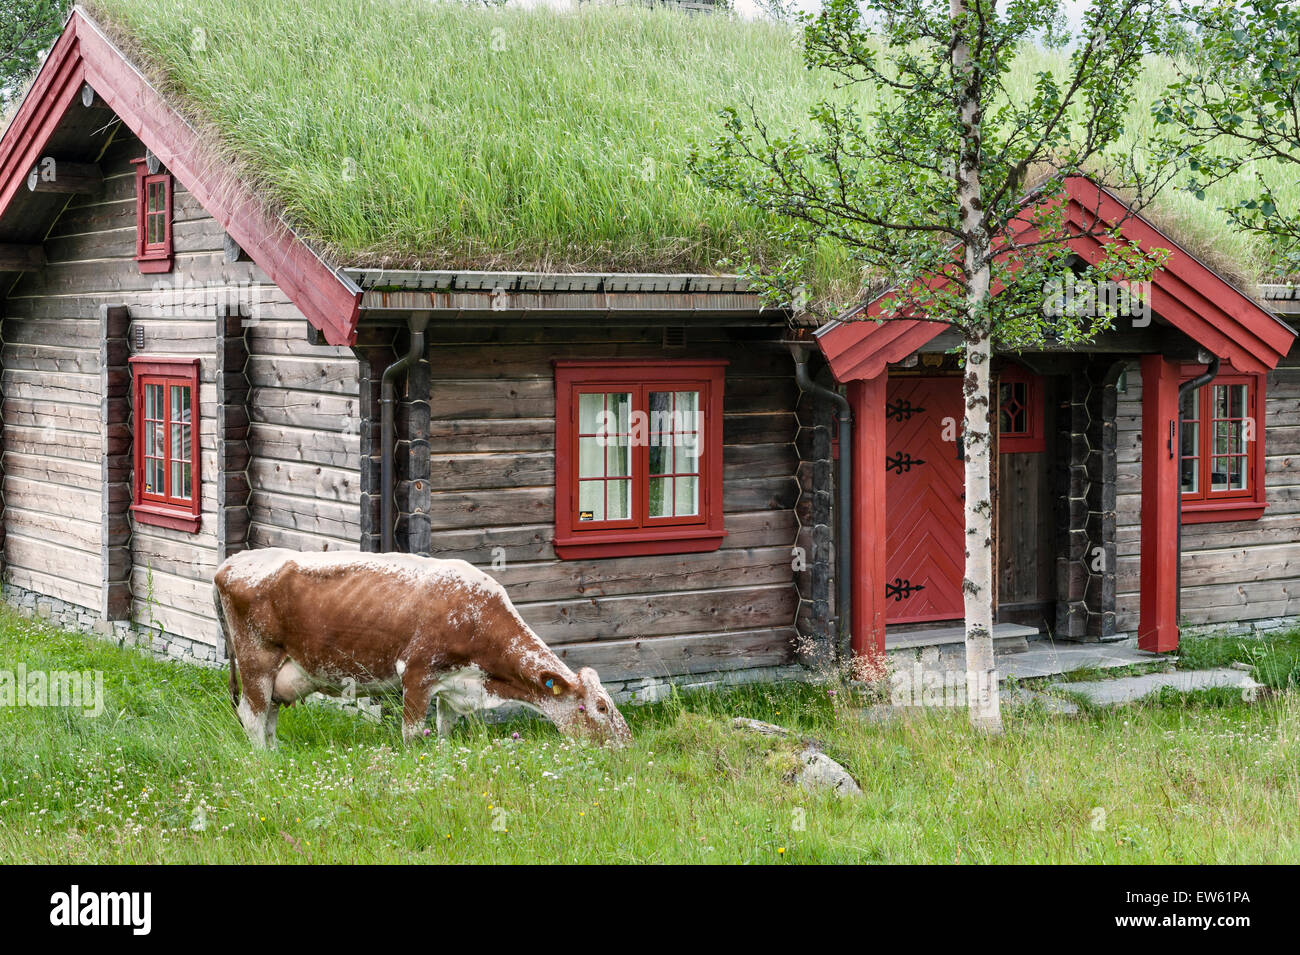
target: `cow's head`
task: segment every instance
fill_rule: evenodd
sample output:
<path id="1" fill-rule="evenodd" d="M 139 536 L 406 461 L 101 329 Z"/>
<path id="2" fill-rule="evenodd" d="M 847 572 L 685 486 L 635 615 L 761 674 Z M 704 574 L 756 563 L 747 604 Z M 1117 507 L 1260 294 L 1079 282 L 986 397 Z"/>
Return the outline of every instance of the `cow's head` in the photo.
<path id="1" fill-rule="evenodd" d="M 631 742 L 631 734 L 626 722 L 603 686 L 596 671 L 589 667 L 582 667 L 576 675 L 576 682 L 557 675 L 550 677 L 561 690 L 552 703 L 553 720 L 564 735 L 583 738 L 598 743 L 610 742 L 620 747 Z"/>

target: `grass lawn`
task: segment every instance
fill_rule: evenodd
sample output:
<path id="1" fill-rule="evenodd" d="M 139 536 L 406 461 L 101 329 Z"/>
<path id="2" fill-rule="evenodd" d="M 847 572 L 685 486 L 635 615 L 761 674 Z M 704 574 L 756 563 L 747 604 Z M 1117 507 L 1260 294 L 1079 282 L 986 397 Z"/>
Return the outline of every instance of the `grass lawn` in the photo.
<path id="1" fill-rule="evenodd" d="M 1292 688 L 1246 706 L 1235 691 L 1214 691 L 1070 718 L 1050 717 L 1032 708 L 1011 710 L 1004 738 L 982 739 L 966 731 L 964 710 L 926 710 L 879 725 L 861 718 L 840 693 L 813 686 L 755 687 L 625 708 L 637 742 L 620 753 L 569 743 L 543 722 L 463 723 L 454 738 L 402 749 L 398 729 L 326 707 L 296 707 L 281 715 L 279 752 L 250 752 L 231 710 L 223 672 L 153 660 L 135 651 L 61 632 L 3 610 L 0 614 L 0 670 L 103 670 L 107 707 L 97 719 L 66 708 L 0 707 L 0 862 L 1175 862 L 1179 863 L 1300 861 L 1300 707 L 1295 689 L 1300 632 L 1248 647 L 1265 682 Z M 786 744 L 731 729 L 730 717 L 740 715 L 782 723 L 815 737 L 860 780 L 865 797 L 854 802 L 806 794 L 782 781 L 793 761 Z M 1231 646 L 1206 643 L 1183 652 L 1243 659 Z"/>
<path id="2" fill-rule="evenodd" d="M 687 153 L 720 135 L 720 108 L 754 106 L 776 132 L 810 129 L 809 110 L 825 98 L 868 110 L 875 94 L 863 87 L 836 90 L 828 73 L 806 70 L 798 35 L 779 24 L 596 4 L 562 12 L 545 6 L 489 9 L 425 0 L 89 0 L 89 10 L 247 182 L 256 187 L 313 246 L 344 265 L 580 271 L 716 271 L 745 239 L 760 259 L 779 259 L 785 251 L 768 240 L 775 224 L 733 197 L 719 195 L 688 173 Z M 1267 250 L 1258 239 L 1226 228 L 1220 205 L 1253 193 L 1255 167 L 1243 164 L 1242 175 L 1215 188 L 1205 202 L 1171 188 L 1151 211 L 1161 225 L 1219 268 L 1247 280 L 1269 270 Z M 1122 152 L 1141 151 L 1154 125 L 1149 108 L 1175 74 L 1168 62 L 1154 59 L 1136 82 Z M 1025 49 L 1008 83 L 1028 97 L 1044 72 L 1065 83 L 1067 59 L 1058 52 Z M 818 261 L 817 285 L 853 297 L 860 279 L 857 264 L 829 246 Z M 1300 183 L 1287 171 L 1261 165 L 1283 202 L 1300 201 Z"/>

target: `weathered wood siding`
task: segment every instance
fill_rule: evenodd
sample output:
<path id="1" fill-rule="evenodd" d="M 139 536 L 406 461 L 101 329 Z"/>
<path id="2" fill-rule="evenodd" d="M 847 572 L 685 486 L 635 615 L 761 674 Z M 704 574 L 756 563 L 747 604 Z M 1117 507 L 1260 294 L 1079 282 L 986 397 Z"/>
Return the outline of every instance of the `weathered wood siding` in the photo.
<path id="1" fill-rule="evenodd" d="M 1300 346 L 1295 349 L 1267 378 L 1265 465 L 1267 511 L 1256 521 L 1183 525 L 1181 617 L 1191 626 L 1300 615 Z M 1135 632 L 1138 624 L 1141 469 L 1141 375 L 1136 362 L 1127 371 L 1127 391 L 1118 397 L 1117 493 L 1117 626 L 1120 631 Z"/>
<path id="2" fill-rule="evenodd" d="M 724 502 L 726 539 L 714 553 L 560 561 L 553 552 L 555 399 L 552 358 L 674 356 L 662 350 L 660 330 L 610 328 L 591 332 L 563 328 L 533 332 L 467 329 L 433 332 L 429 355 L 432 373 L 430 426 L 432 555 L 467 559 L 500 579 L 530 625 L 572 665 L 595 665 L 605 680 L 707 672 L 777 664 L 790 660 L 797 604 L 791 557 L 798 529 L 793 507 L 798 496 L 795 407 L 798 397 L 787 354 L 769 344 L 733 342 L 722 332 L 691 329 L 690 358 L 729 358 L 724 397 Z"/>
<path id="3" fill-rule="evenodd" d="M 209 586 L 217 560 L 217 316 L 232 307 L 257 319 L 246 323 L 250 409 L 248 479 L 251 483 L 249 545 L 310 549 L 358 547 L 357 361 L 348 349 L 309 346 L 305 320 L 254 263 L 224 261 L 224 231 L 177 181 L 174 198 L 175 269 L 169 274 L 141 275 L 135 260 L 135 195 L 133 159 L 144 154 L 140 141 L 122 131 L 99 160 L 106 182 L 101 195 L 73 199 L 44 242 L 48 266 L 23 277 L 4 302 L 3 375 L 5 578 L 16 585 L 90 608 L 98 608 L 101 588 L 101 466 L 106 447 L 100 433 L 99 310 L 102 305 L 126 306 L 131 316 L 130 342 L 133 354 L 200 356 L 199 426 L 202 524 L 195 534 L 130 521 L 134 620 L 189 639 L 215 644 L 217 636 Z M 136 349 L 136 335 L 143 331 L 144 346 Z"/>

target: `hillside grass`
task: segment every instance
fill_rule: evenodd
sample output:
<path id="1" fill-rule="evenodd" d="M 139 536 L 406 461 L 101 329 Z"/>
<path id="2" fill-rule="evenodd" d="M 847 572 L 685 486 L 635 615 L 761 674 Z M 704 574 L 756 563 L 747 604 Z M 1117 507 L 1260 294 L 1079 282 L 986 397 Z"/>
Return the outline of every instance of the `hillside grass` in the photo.
<path id="1" fill-rule="evenodd" d="M 1009 710 L 1005 737 L 986 740 L 967 731 L 964 710 L 919 710 L 883 724 L 863 719 L 846 694 L 811 685 L 759 686 L 624 708 L 636 737 L 632 748 L 617 752 L 567 742 L 544 722 L 463 723 L 452 740 L 401 747 L 398 729 L 324 706 L 296 706 L 281 715 L 279 752 L 251 752 L 233 715 L 222 672 L 169 662 L 58 630 L 0 610 L 0 670 L 101 670 L 108 704 L 98 719 L 65 709 L 0 707 L 0 862 L 594 862 L 639 863 L 979 862 L 1300 862 L 1300 709 L 1293 691 L 1247 706 L 1233 693 L 1212 691 L 1062 719 L 1032 707 Z M 856 802 L 806 794 L 782 780 L 793 764 L 788 744 L 731 729 L 734 715 L 773 721 L 816 737 L 861 783 L 865 796 Z M 1300 647 L 1299 633 L 1277 646 Z"/>
<path id="2" fill-rule="evenodd" d="M 826 75 L 805 70 L 796 31 L 778 24 L 593 3 L 566 12 L 547 7 L 484 9 L 431 0 L 90 0 L 89 10 L 222 153 L 305 237 L 340 264 L 440 268 L 712 272 L 743 243 L 768 256 L 768 221 L 730 197 L 711 192 L 687 174 L 689 148 L 709 142 L 721 128 L 717 110 L 750 102 L 775 131 L 806 128 L 809 107 L 825 97 L 853 97 L 865 109 L 868 91 L 834 92 Z M 1196 252 L 1236 278 L 1252 280 L 1268 265 L 1260 241 L 1228 230 L 1217 206 L 1242 188 L 1230 183 L 1205 202 L 1170 190 L 1153 214 Z M 1121 148 L 1132 151 L 1151 128 L 1149 106 L 1172 74 L 1168 63 L 1153 62 L 1137 83 L 1131 136 Z M 841 250 L 824 249 L 816 269 L 822 288 L 851 296 L 861 279 Z M 1030 89 L 1035 70 L 1063 71 L 1063 56 L 1030 48 L 1022 57 L 1015 81 Z M 1300 183 L 1282 191 L 1300 203 Z"/>

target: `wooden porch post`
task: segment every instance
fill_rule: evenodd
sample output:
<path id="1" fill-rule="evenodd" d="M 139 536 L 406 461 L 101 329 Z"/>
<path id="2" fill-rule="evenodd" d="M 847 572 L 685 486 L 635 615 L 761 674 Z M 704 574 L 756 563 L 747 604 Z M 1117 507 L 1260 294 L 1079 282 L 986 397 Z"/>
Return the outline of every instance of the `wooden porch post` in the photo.
<path id="1" fill-rule="evenodd" d="M 885 647 L 885 611 L 886 499 L 885 446 L 887 370 L 882 370 L 875 378 L 851 381 L 847 392 L 854 418 L 852 509 L 853 564 L 855 572 L 852 584 L 852 647 L 855 654 L 865 656 L 883 656 Z"/>
<path id="2" fill-rule="evenodd" d="M 1179 366 L 1162 355 L 1152 354 L 1141 358 L 1142 394 L 1142 487 L 1140 553 L 1140 616 L 1138 632 L 1139 648 L 1149 651 L 1166 652 L 1177 648 L 1179 634 L 1177 617 L 1179 492 L 1177 433 Z"/>

